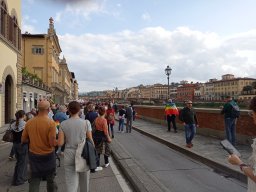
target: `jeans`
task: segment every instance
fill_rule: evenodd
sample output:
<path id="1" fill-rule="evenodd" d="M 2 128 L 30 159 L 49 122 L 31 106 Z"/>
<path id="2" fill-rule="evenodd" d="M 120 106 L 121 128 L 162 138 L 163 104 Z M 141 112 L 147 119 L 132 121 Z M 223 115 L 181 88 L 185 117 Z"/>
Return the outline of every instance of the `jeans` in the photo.
<path id="1" fill-rule="evenodd" d="M 47 192 L 56 192 L 57 190 L 57 186 L 54 180 L 55 176 L 55 172 L 54 172 L 50 174 L 45 177 L 45 178 L 47 182 Z M 39 177 L 32 177 L 29 181 L 29 192 L 39 192 L 40 181 L 43 179 Z"/>
<path id="2" fill-rule="evenodd" d="M 226 118 L 224 119 L 225 121 L 225 127 L 226 137 L 229 142 L 233 145 L 237 144 L 236 143 L 236 118 Z"/>
<path id="3" fill-rule="evenodd" d="M 185 127 L 185 134 L 186 142 L 187 144 L 191 144 L 193 139 L 196 132 L 196 128 L 195 124 L 185 124 L 184 129 Z"/>
<path id="4" fill-rule="evenodd" d="M 77 150 L 73 149 L 66 148 L 64 154 L 64 163 L 66 190 L 68 192 L 89 192 L 89 181 L 90 173 L 89 168 L 88 166 L 88 171 L 84 172 L 76 172 L 75 169 L 75 155 L 76 151 Z"/>
<path id="5" fill-rule="evenodd" d="M 9 156 L 9 157 L 13 157 L 15 154 L 14 150 L 14 146 L 12 146 Z"/>
<path id="6" fill-rule="evenodd" d="M 17 160 L 14 171 L 13 179 L 12 184 L 15 185 L 23 184 L 27 179 L 27 168 L 28 156 L 27 158 L 28 150 L 28 145 L 26 144 L 17 143 L 13 143 L 13 149 L 15 156 Z"/>
<path id="7" fill-rule="evenodd" d="M 96 164 L 98 168 L 100 165 L 100 154 L 98 154 L 98 158 L 96 160 Z M 109 163 L 109 160 L 107 155 L 104 155 L 104 161 L 105 165 Z"/>
<path id="8" fill-rule="evenodd" d="M 127 133 L 131 133 L 132 125 L 132 118 L 127 118 L 126 121 L 126 131 Z"/>
<path id="9" fill-rule="evenodd" d="M 119 119 L 119 131 L 123 131 L 124 123 L 124 119 Z"/>
<path id="10" fill-rule="evenodd" d="M 177 129 L 176 124 L 176 119 L 175 121 L 176 117 L 175 115 L 167 115 L 167 121 L 168 127 L 168 131 L 170 131 L 171 127 L 171 122 L 173 126 L 173 128 L 176 132 Z"/>
<path id="11" fill-rule="evenodd" d="M 108 124 L 108 127 L 109 135 L 113 137 L 112 138 L 114 137 L 114 129 L 113 128 L 114 124 Z M 110 133 L 111 130 L 111 135 Z"/>

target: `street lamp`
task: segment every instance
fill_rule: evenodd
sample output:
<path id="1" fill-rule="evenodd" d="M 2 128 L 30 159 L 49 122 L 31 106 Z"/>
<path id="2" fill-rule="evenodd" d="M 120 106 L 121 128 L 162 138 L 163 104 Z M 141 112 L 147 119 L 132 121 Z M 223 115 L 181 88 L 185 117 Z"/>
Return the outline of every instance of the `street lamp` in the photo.
<path id="1" fill-rule="evenodd" d="M 168 85 L 168 94 L 167 99 L 169 99 L 169 94 L 170 96 L 169 91 L 169 77 L 171 73 L 172 69 L 168 66 L 170 65 L 168 65 L 165 70 L 165 74 L 167 75 Z"/>

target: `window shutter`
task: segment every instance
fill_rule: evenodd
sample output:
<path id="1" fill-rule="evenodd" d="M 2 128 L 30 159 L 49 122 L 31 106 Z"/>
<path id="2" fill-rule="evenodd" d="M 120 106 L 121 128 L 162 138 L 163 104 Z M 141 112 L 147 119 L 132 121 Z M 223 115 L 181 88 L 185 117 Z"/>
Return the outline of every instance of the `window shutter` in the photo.
<path id="1" fill-rule="evenodd" d="M 18 30 L 18 50 L 21 50 L 21 31 L 19 27 Z"/>
<path id="2" fill-rule="evenodd" d="M 44 48 L 41 48 L 41 53 L 43 56 L 44 52 Z"/>

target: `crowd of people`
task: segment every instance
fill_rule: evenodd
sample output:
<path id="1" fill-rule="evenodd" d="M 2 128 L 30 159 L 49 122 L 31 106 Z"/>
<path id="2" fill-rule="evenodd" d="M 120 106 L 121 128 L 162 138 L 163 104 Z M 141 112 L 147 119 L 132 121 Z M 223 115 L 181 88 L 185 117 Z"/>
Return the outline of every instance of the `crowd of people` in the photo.
<path id="1" fill-rule="evenodd" d="M 199 126 L 197 116 L 195 111 L 192 106 L 192 101 L 189 100 L 185 101 L 185 107 L 179 111 L 176 106 L 174 102 L 170 98 L 165 107 L 165 113 L 169 132 L 171 129 L 171 123 L 175 133 L 177 133 L 176 120 L 175 120 L 177 115 L 180 121 L 182 122 L 184 126 L 186 145 L 189 148 L 193 147 L 192 141 L 194 137 L 196 132 L 196 128 Z M 221 110 L 221 113 L 224 117 L 224 124 L 226 139 L 234 146 L 236 146 L 236 126 L 237 120 L 240 115 L 240 110 L 238 105 L 236 101 L 231 97 L 227 95 L 224 106 L 220 106 Z M 252 147 L 252 154 L 248 161 L 250 163 L 246 164 L 235 154 L 231 154 L 228 158 L 229 163 L 239 166 L 241 170 L 248 178 L 248 187 L 247 192 L 256 192 L 256 139 L 254 137 Z M 256 96 L 251 101 L 249 107 L 251 111 L 249 114 L 253 119 L 254 124 L 256 124 Z"/>
<path id="2" fill-rule="evenodd" d="M 112 103 L 98 103 L 96 104 L 89 102 L 85 105 L 82 105 L 76 101 L 72 101 L 67 105 L 50 104 L 48 100 L 41 100 L 38 104 L 37 109 L 33 108 L 29 114 L 22 110 L 15 112 L 16 120 L 11 123 L 11 127 L 13 134 L 13 146 L 10 153 L 9 159 L 17 158 L 16 164 L 12 181 L 12 185 L 16 186 L 24 184 L 27 180 L 29 183 L 29 192 L 38 192 L 41 180 L 46 180 L 47 184 L 47 191 L 57 191 L 57 186 L 54 179 L 56 174 L 56 158 L 60 154 L 64 156 L 64 165 L 66 184 L 66 188 L 68 192 L 81 191 L 89 191 L 89 182 L 90 172 L 100 171 L 109 166 L 109 158 L 111 150 L 110 144 L 114 136 L 115 113 L 119 116 L 119 132 L 123 131 L 124 120 L 127 119 L 126 133 L 131 133 L 132 122 L 135 118 L 135 111 L 133 105 L 122 106 L 119 111 L 115 107 Z M 95 150 L 95 163 L 96 167 L 92 169 L 88 166 L 88 170 L 81 172 L 77 172 L 75 168 L 76 156 L 78 145 L 84 140 L 90 140 Z M 100 166 L 100 156 L 104 155 L 104 165 Z"/>
<path id="3" fill-rule="evenodd" d="M 169 133 L 171 130 L 171 126 L 174 130 L 174 133 L 177 133 L 176 118 L 177 116 L 182 123 L 184 127 L 186 144 L 186 147 L 190 148 L 194 147 L 192 141 L 196 133 L 196 129 L 199 125 L 197 116 L 195 111 L 192 106 L 192 101 L 188 100 L 184 102 L 185 106 L 182 110 L 178 110 L 175 104 L 172 99 L 169 99 L 165 107 L 165 114 L 167 122 Z M 231 96 L 227 96 L 225 100 L 225 102 L 224 106 L 220 106 L 221 110 L 221 113 L 224 117 L 225 132 L 226 138 L 231 144 L 235 146 L 236 144 L 236 126 L 237 118 L 239 118 L 240 112 L 240 111 L 239 107 L 237 103 Z"/>
<path id="4" fill-rule="evenodd" d="M 121 105 L 118 110 L 112 103 L 98 103 L 96 104 L 89 102 L 85 105 L 82 105 L 76 101 L 72 101 L 67 105 L 61 105 L 51 104 L 46 100 L 41 100 L 38 104 L 37 109 L 32 109 L 30 113 L 26 113 L 22 110 L 17 111 L 15 115 L 16 119 L 11 125 L 13 133 L 13 146 L 8 159 L 17 158 L 12 181 L 12 185 L 16 186 L 24 184 L 29 179 L 29 192 L 39 191 L 40 182 L 43 178 L 47 183 L 47 191 L 57 191 L 57 186 L 54 179 L 56 174 L 56 155 L 64 155 L 64 166 L 67 192 L 80 191 L 89 191 L 89 181 L 90 173 L 100 171 L 109 166 L 109 158 L 111 150 L 110 144 L 114 138 L 114 134 L 115 114 L 118 118 L 118 132 L 123 133 L 125 119 L 126 121 L 126 133 L 131 133 L 132 123 L 135 119 L 136 113 L 133 105 Z M 192 101 L 186 101 L 184 109 L 178 110 L 174 102 L 170 99 L 166 104 L 165 111 L 168 128 L 170 132 L 172 127 L 177 134 L 176 117 L 184 124 L 186 147 L 190 148 L 193 147 L 192 141 L 195 135 L 198 124 L 197 116 L 192 106 Z M 221 112 L 224 116 L 226 139 L 236 146 L 235 137 L 235 130 L 236 120 L 239 116 L 239 109 L 235 101 L 231 98 L 227 97 L 225 105 L 221 108 Z M 95 161 L 96 167 L 92 169 L 88 166 L 87 170 L 82 172 L 77 172 L 75 167 L 77 147 L 83 140 L 90 140 L 95 149 Z M 230 163 L 240 166 L 241 169 L 249 178 L 248 188 L 255 190 L 256 144 L 256 140 L 254 140 L 252 157 L 250 159 L 250 164 L 244 164 L 238 156 L 232 154 L 228 159 Z M 256 97 L 252 99 L 250 106 L 252 117 L 256 125 Z M 104 158 L 104 165 L 100 165 L 100 158 L 102 154 Z"/>

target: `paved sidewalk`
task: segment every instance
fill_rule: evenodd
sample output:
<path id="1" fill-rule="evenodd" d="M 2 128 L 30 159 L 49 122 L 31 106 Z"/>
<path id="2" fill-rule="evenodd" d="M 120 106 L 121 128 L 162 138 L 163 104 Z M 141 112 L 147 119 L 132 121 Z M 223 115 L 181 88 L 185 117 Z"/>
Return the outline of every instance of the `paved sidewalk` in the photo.
<path id="1" fill-rule="evenodd" d="M 106 168 L 103 168 L 103 170 L 95 173 L 90 173 L 90 191 L 95 192 L 102 192 L 107 191 L 116 192 L 120 192 L 125 191 L 121 187 L 121 185 L 124 185 L 125 181 L 122 181 L 122 177 L 120 175 L 116 170 L 116 168 L 111 158 L 110 159 L 110 166 Z M 12 143 L 7 143 L 0 141 L 0 150 L 1 154 L 0 171 L 1 169 L 0 178 L 0 192 L 28 192 L 28 183 L 18 186 L 11 186 L 11 183 L 16 160 L 11 160 L 13 161 L 8 160 L 8 156 L 11 149 Z M 57 167 L 57 172 L 56 181 L 58 185 L 58 191 L 62 192 L 66 192 L 64 173 L 64 168 L 62 163 L 61 167 Z M 46 182 L 42 180 L 40 187 L 40 192 L 46 192 Z M 0 138 L 2 138 L 3 133 L 1 134 L 7 127 L 6 125 L 0 128 Z M 103 165 L 103 157 L 101 157 L 101 165 Z M 61 161 L 63 164 L 63 157 L 61 157 Z M 119 184 L 120 180 L 123 183 Z M 119 178 L 119 180 L 116 179 Z M 125 190 L 128 191 L 130 190 Z"/>
<path id="2" fill-rule="evenodd" d="M 193 140 L 194 148 L 187 148 L 185 145 L 185 135 L 183 129 L 178 129 L 178 133 L 171 132 L 167 132 L 167 127 L 156 123 L 140 119 L 136 119 L 133 123 L 133 129 L 158 141 L 172 148 L 213 168 L 217 172 L 221 173 L 226 177 L 233 177 L 245 182 L 246 178 L 240 171 L 238 167 L 230 165 L 227 161 L 228 153 L 224 150 L 220 144 L 220 140 L 216 138 L 202 136 L 197 134 Z M 158 183 L 144 172 L 142 168 L 133 160 L 133 157 L 129 156 L 118 142 L 114 138 L 111 145 L 113 158 L 116 162 L 121 170 L 123 172 L 135 191 L 159 192 L 164 190 L 160 183 Z M 117 177 L 110 166 L 102 171 L 91 175 L 90 184 L 90 191 L 96 192 L 107 191 L 116 192 L 123 191 L 120 186 L 116 178 Z M 10 186 L 12 176 L 15 163 L 15 161 L 10 161 L 6 160 L 0 162 L 0 170 L 1 168 L 0 180 L 1 192 L 4 191 L 15 192 L 28 190 L 28 184 L 17 187 Z M 59 167 L 56 180 L 59 186 L 59 191 L 65 192 L 65 183 L 63 166 Z M 246 163 L 251 153 L 251 146 L 239 145 L 237 147 L 242 156 L 242 158 Z M 0 144 L 1 156 L 7 157 L 11 146 L 11 144 Z M 42 182 L 41 191 L 46 191 L 45 182 Z M 8 147 L 4 154 L 2 151 L 4 147 Z M 6 128 L 7 126 L 0 128 L 0 132 Z"/>
<path id="3" fill-rule="evenodd" d="M 168 146 L 189 156 L 206 164 L 211 167 L 216 171 L 220 172 L 226 176 L 231 176 L 236 178 L 246 183 L 246 178 L 239 168 L 228 163 L 227 158 L 229 154 L 224 150 L 220 144 L 220 140 L 216 138 L 203 136 L 201 135 L 196 135 L 193 141 L 193 148 L 187 148 L 185 145 L 185 135 L 184 130 L 178 129 L 178 133 L 174 133 L 173 130 L 171 132 L 167 132 L 167 126 L 162 125 L 148 121 L 140 119 L 136 119 L 133 123 L 133 128 L 141 133 L 150 137 Z M 242 145 L 237 145 L 236 147 L 241 154 L 242 155 L 241 159 L 246 163 L 252 151 L 250 146 Z"/>

